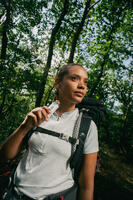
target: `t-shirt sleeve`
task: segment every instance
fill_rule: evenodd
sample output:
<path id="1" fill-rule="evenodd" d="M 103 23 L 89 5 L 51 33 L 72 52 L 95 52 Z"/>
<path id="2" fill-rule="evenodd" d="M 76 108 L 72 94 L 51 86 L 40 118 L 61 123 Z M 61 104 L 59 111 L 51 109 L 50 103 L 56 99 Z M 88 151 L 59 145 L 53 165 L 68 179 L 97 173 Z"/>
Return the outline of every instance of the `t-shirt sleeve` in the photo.
<path id="1" fill-rule="evenodd" d="M 91 122 L 89 130 L 85 140 L 84 148 L 83 153 L 86 154 L 97 152 L 99 151 L 98 136 L 98 132 L 97 127 L 94 121 L 92 119 Z"/>

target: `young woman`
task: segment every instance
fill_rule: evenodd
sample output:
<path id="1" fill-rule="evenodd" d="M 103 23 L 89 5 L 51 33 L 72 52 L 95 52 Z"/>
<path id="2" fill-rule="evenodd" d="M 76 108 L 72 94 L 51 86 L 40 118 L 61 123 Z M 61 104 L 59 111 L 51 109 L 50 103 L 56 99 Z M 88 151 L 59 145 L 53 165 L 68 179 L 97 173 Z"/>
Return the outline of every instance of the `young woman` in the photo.
<path id="1" fill-rule="evenodd" d="M 65 141 L 53 136 L 37 132 L 38 133 L 33 133 L 28 142 L 29 148 L 25 153 L 16 170 L 14 178 L 14 187 L 12 196 L 10 200 L 25 199 L 35 199 L 39 200 L 46 199 L 59 199 L 54 197 L 57 195 L 54 195 L 50 198 L 49 198 L 52 194 L 60 194 L 60 199 L 60 200 L 63 200 L 62 191 L 67 191 L 70 200 L 93 200 L 94 178 L 97 158 L 98 144 L 97 129 L 95 124 L 92 120 L 90 127 L 84 146 L 84 158 L 79 180 L 79 184 L 77 197 L 75 196 L 71 197 L 71 193 L 73 193 L 74 179 L 73 181 L 72 171 L 69 165 L 67 166 L 66 164 L 71 154 L 71 144 Z M 75 123 L 79 115 L 79 110 L 74 106 L 81 102 L 87 91 L 88 76 L 86 71 L 80 64 L 68 64 L 63 66 L 57 75 L 55 81 L 55 87 L 57 91 L 57 97 L 60 103 L 58 109 L 49 118 L 48 116 L 51 112 L 49 108 L 45 106 L 33 109 L 26 117 L 22 124 L 17 129 L 4 143 L 0 151 L 0 160 L 3 161 L 13 159 L 19 152 L 23 144 L 23 140 L 28 131 L 32 128 L 37 126 L 54 131 L 63 133 L 67 135 L 72 136 Z M 42 123 L 42 117 L 44 121 Z"/>

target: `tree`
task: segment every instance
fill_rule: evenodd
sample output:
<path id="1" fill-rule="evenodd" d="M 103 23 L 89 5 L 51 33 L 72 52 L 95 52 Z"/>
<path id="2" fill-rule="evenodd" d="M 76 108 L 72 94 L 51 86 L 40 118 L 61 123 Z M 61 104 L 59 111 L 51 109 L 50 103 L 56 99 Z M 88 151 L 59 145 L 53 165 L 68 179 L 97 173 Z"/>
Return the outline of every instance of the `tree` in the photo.
<path id="1" fill-rule="evenodd" d="M 44 91 L 47 78 L 48 74 L 51 64 L 51 62 L 53 54 L 53 50 L 56 39 L 56 34 L 59 30 L 60 27 L 65 15 L 66 15 L 68 8 L 69 4 L 69 0 L 64 0 L 64 2 L 63 9 L 57 22 L 55 26 L 52 31 L 49 45 L 49 49 L 47 61 L 46 66 L 45 66 L 43 75 L 39 91 L 36 102 L 36 106 L 40 106 L 41 100 L 43 96 Z"/>
<path id="2" fill-rule="evenodd" d="M 3 10 L 2 16 L 6 15 L 5 16 L 5 18 L 6 18 L 4 22 L 1 27 L 2 31 L 1 29 L 2 40 L 1 51 L 0 58 L 3 62 L 6 58 L 7 45 L 8 41 L 8 35 L 11 24 L 11 11 L 12 13 L 11 9 L 12 11 L 11 5 L 11 1 L 9 0 L 8 1 L 2 0 L 1 7 L 2 5 L 2 12 Z M 3 66 L 4 65 L 0 64 L 0 68 L 2 71 Z"/>
<path id="3" fill-rule="evenodd" d="M 132 2 L 124 0 L 120 1 L 112 0 L 113 1 L 105 0 L 98 1 L 90 0 L 84 1 L 76 0 L 51 1 L 41 0 L 19 0 L 21 1 L 12 0 L 6 1 L 2 0 L 0 3 L 1 8 L 0 15 L 1 22 L 0 29 L 1 36 L 0 37 L 1 42 L 0 44 L 1 52 L 7 53 L 1 53 L 2 57 L 1 62 L 2 69 L 0 73 L 1 80 L 0 85 L 0 98 L 1 136 L 4 139 L 5 132 L 9 134 L 21 123 L 27 112 L 36 106 L 49 103 L 54 99 L 53 81 L 56 73 L 64 63 L 73 61 L 82 65 L 86 68 L 89 78 L 87 95 L 101 100 L 105 103 L 108 109 L 108 116 L 99 136 L 101 141 L 108 141 L 108 137 L 112 144 L 122 144 L 123 151 L 127 153 L 131 147 L 132 129 L 131 123 L 132 117 L 132 103 L 128 104 L 128 97 L 132 98 L 132 92 L 130 92 L 130 80 L 133 72 L 132 67 L 132 20 Z M 124 134 L 127 129 L 128 133 Z M 4 32 L 6 37 L 4 40 Z M 129 144 L 127 148 L 126 144 Z"/>

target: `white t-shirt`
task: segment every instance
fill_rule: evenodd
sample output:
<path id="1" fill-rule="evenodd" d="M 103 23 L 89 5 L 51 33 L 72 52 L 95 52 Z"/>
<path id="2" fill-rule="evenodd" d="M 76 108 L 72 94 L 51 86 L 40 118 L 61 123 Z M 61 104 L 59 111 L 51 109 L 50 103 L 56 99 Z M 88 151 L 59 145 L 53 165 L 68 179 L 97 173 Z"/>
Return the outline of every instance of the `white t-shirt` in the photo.
<path id="1" fill-rule="evenodd" d="M 29 140 L 29 148 L 20 162 L 17 168 L 15 175 L 15 184 L 17 187 L 18 191 L 23 193 L 28 196 L 34 199 L 38 199 L 40 200 L 51 194 L 59 192 L 71 187 L 74 183 L 70 166 L 66 164 L 71 154 L 71 145 L 70 143 L 53 136 L 48 135 L 43 133 L 35 132 Z M 40 126 L 40 127 L 66 134 L 67 135 L 72 136 L 74 127 L 76 120 L 79 114 L 77 107 L 75 110 L 70 112 L 66 112 L 60 117 L 55 113 L 49 118 L 48 122 L 44 121 Z M 97 128 L 94 122 L 92 120 L 90 127 L 85 143 L 84 148 L 84 154 L 94 153 L 98 151 L 98 141 Z"/>

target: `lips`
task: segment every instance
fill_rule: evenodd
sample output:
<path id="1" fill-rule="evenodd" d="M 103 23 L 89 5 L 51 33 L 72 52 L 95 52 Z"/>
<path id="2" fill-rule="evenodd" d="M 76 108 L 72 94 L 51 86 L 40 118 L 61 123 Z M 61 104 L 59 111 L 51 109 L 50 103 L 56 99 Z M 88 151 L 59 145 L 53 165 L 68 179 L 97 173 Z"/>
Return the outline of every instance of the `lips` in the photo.
<path id="1" fill-rule="evenodd" d="M 77 96 L 81 97 L 85 94 L 81 93 L 83 92 L 77 91 L 75 92 L 74 92 Z"/>

